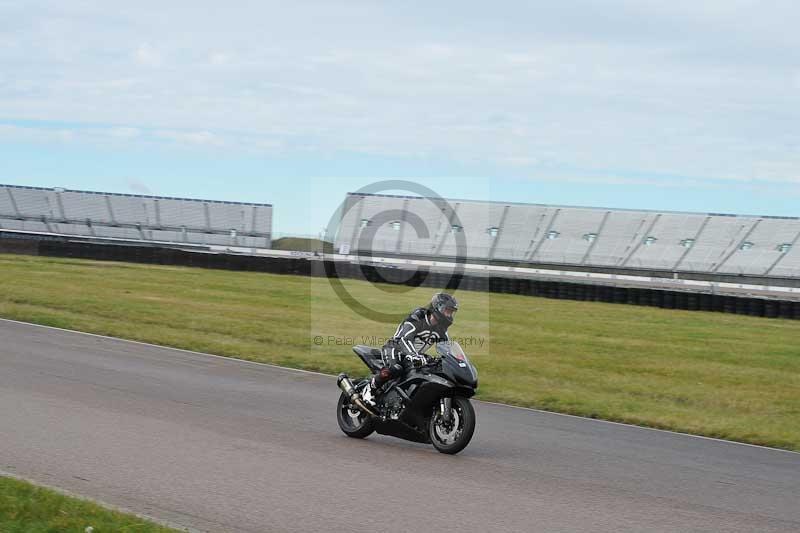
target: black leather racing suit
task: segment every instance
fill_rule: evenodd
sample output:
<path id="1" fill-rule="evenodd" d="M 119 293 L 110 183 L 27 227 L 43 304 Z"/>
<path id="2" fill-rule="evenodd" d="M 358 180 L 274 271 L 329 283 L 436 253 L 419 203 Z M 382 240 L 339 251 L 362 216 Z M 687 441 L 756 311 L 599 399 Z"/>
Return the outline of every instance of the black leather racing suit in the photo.
<path id="1" fill-rule="evenodd" d="M 424 354 L 434 343 L 448 341 L 447 327 L 441 324 L 431 325 L 430 315 L 427 308 L 421 307 L 414 310 L 398 327 L 392 338 L 382 347 L 382 356 L 385 366 L 383 371 L 376 375 L 373 383 L 377 388 L 388 379 L 395 378 L 402 374 L 417 363 L 423 363 L 427 360 Z"/>

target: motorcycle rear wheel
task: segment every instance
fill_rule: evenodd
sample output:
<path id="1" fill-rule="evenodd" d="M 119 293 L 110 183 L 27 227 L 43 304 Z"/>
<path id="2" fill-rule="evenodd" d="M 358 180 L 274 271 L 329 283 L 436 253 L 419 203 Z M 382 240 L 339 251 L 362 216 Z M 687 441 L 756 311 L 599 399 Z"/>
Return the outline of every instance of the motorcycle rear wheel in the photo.
<path id="1" fill-rule="evenodd" d="M 354 438 L 364 438 L 370 435 L 375 430 L 375 421 L 372 417 L 361 411 L 351 403 L 349 398 L 345 393 L 341 393 L 337 405 L 337 421 L 341 430 L 349 437 Z"/>
<path id="2" fill-rule="evenodd" d="M 446 454 L 456 454 L 465 448 L 469 443 L 474 433 L 476 422 L 476 418 L 474 410 L 468 399 L 461 397 L 454 397 L 451 404 L 452 420 L 446 425 L 442 419 L 437 405 L 429 423 L 429 438 L 434 447 L 440 452 Z"/>

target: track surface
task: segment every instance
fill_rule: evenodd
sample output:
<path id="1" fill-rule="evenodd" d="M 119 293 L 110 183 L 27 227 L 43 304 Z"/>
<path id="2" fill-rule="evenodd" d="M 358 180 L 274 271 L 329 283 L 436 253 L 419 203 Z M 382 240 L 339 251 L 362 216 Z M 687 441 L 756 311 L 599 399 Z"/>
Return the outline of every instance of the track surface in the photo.
<path id="1" fill-rule="evenodd" d="M 477 402 L 478 427 L 471 445 L 457 457 L 444 456 L 427 446 L 375 435 L 361 442 L 341 435 L 335 420 L 336 385 L 332 377 L 4 321 L 0 320 L 0 470 L 201 531 L 610 531 L 707 531 L 800 532 L 800 454 Z"/>

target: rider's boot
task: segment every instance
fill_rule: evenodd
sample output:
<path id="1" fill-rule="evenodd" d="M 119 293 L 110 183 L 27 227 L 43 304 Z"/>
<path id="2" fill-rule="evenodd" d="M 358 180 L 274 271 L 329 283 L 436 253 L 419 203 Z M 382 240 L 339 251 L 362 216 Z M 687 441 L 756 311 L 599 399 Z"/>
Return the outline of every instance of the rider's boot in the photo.
<path id="1" fill-rule="evenodd" d="M 392 373 L 389 367 L 385 367 L 372 376 L 372 377 L 368 382 L 361 393 L 363 399 L 370 407 L 374 407 L 376 404 L 376 399 L 383 384 L 392 377 Z"/>
<path id="2" fill-rule="evenodd" d="M 380 390 L 387 381 L 399 377 L 403 372 L 403 367 L 397 363 L 388 367 L 381 368 L 368 382 L 361 393 L 363 400 L 371 407 L 375 407 Z"/>
<path id="3" fill-rule="evenodd" d="M 375 375 L 366 384 L 361 392 L 361 396 L 363 401 L 370 407 L 376 407 L 376 400 L 378 389 L 379 388 L 375 383 Z"/>

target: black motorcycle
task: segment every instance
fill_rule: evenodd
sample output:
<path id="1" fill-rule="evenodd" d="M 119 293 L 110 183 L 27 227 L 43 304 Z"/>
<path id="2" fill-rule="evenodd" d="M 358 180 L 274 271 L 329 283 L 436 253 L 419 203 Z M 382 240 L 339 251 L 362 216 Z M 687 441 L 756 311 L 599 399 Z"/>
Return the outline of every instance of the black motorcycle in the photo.
<path id="1" fill-rule="evenodd" d="M 342 431 L 351 438 L 364 438 L 376 431 L 380 434 L 389 435 L 412 441 L 432 444 L 441 453 L 456 454 L 467 446 L 473 435 L 476 421 L 474 410 L 468 398 L 473 396 L 477 387 L 477 371 L 457 342 L 443 342 L 436 345 L 439 357 L 429 359 L 428 363 L 410 370 L 403 376 L 385 383 L 378 393 L 373 406 L 363 401 L 362 393 L 370 377 L 353 382 L 345 373 L 338 375 L 337 384 L 342 391 L 337 406 L 337 421 Z M 383 365 L 380 349 L 359 345 L 352 349 L 375 375 Z"/>

